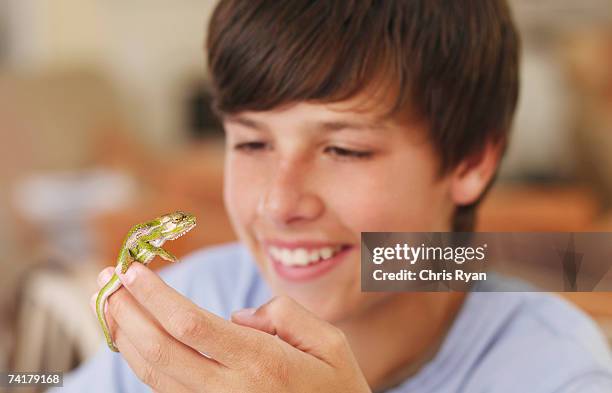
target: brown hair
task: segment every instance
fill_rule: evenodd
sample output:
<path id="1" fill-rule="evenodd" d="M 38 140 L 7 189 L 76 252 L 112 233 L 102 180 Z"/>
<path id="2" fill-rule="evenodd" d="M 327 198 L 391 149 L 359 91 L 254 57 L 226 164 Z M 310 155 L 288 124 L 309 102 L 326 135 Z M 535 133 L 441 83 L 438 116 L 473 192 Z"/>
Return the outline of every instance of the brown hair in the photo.
<path id="1" fill-rule="evenodd" d="M 519 81 L 518 69 L 519 41 L 506 0 L 467 0 L 453 1 L 431 0 L 291 0 L 221 0 L 211 18 L 207 40 L 208 62 L 216 110 L 223 115 L 247 110 L 265 110 L 300 101 L 334 102 L 350 98 L 368 89 L 377 89 L 392 99 L 388 115 L 414 114 L 428 122 L 428 136 L 440 157 L 440 174 L 445 174 L 467 157 L 479 154 L 488 141 L 505 145 L 518 95 Z M 471 205 L 457 207 L 452 228 L 456 231 L 473 231 L 475 211 L 480 199 Z"/>

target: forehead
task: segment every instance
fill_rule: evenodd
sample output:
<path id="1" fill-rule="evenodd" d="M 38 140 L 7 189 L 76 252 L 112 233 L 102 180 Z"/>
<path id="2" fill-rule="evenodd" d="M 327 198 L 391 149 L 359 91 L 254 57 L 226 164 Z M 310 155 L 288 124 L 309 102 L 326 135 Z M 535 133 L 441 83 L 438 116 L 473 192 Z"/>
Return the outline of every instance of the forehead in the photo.
<path id="1" fill-rule="evenodd" d="M 270 128 L 279 125 L 290 123 L 294 126 L 298 124 L 306 126 L 317 126 L 331 129 L 348 127 L 364 129 L 377 127 L 383 128 L 389 125 L 385 119 L 379 118 L 368 112 L 357 112 L 348 107 L 335 104 L 298 103 L 264 111 L 246 111 L 224 117 L 224 121 L 241 125 L 251 128 L 260 129 Z"/>
<path id="2" fill-rule="evenodd" d="M 425 134 L 423 124 L 411 117 L 397 114 L 392 116 L 388 115 L 388 109 L 379 104 L 372 104 L 367 97 L 360 96 L 350 100 L 330 103 L 314 102 L 301 102 L 261 111 L 245 111 L 234 114 L 225 115 L 223 119 L 226 126 L 244 128 L 258 131 L 269 132 L 284 130 L 307 131 L 358 131 L 363 134 L 374 133 L 387 135 L 395 131 L 411 136 L 417 136 L 420 141 Z"/>

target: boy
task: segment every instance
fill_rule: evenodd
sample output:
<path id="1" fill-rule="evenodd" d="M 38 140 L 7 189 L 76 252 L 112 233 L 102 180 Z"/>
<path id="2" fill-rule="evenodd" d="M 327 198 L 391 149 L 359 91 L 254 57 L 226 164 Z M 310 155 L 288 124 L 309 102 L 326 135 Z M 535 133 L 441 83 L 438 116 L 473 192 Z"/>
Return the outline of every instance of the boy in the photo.
<path id="1" fill-rule="evenodd" d="M 210 22 L 207 49 L 216 107 L 226 130 L 225 204 L 241 243 L 199 252 L 162 274 L 169 286 L 147 268 L 135 263 L 121 279 L 125 287 L 110 298 L 108 314 L 120 356 L 105 350 L 66 381 L 66 390 L 146 392 L 146 384 L 158 392 L 485 392 L 612 392 L 611 354 L 593 323 L 583 314 L 559 298 L 540 293 L 364 293 L 360 292 L 359 233 L 367 231 L 472 231 L 475 208 L 490 185 L 505 146 L 518 91 L 518 38 L 504 0 L 452 1 L 423 0 L 385 1 L 229 0 L 219 2 Z M 490 291 L 513 289 L 511 282 L 488 282 Z M 101 283 L 110 275 L 109 268 L 101 273 Z"/>

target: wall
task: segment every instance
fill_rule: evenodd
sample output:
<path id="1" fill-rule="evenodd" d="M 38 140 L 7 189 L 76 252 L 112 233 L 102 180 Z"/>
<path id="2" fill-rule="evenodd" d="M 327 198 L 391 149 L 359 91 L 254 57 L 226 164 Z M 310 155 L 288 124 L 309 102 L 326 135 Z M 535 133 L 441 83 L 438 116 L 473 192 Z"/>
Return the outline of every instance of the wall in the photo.
<path id="1" fill-rule="evenodd" d="M 183 0 L 179 1 L 145 0 L 122 1 L 118 0 L 7 0 L 9 5 L 9 29 L 10 42 L 8 63 L 10 68 L 23 71 L 84 66 L 98 69 L 109 76 L 118 86 L 126 105 L 127 111 L 141 127 L 141 131 L 156 146 L 168 145 L 182 126 L 180 98 L 191 78 L 202 77 L 204 73 L 203 41 L 206 21 L 215 2 L 211 0 Z"/>

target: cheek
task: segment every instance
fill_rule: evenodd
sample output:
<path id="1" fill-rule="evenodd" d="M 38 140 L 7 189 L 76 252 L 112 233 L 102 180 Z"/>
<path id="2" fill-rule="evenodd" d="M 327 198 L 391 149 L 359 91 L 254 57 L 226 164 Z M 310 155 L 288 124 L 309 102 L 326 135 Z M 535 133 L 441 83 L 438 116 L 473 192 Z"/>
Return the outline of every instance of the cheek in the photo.
<path id="1" fill-rule="evenodd" d="M 244 230 L 244 226 L 253 220 L 255 216 L 260 193 L 262 189 L 262 179 L 266 178 L 262 175 L 262 171 L 242 159 L 237 158 L 233 158 L 228 153 L 229 158 L 226 159 L 224 174 L 224 201 L 226 209 L 236 229 L 241 234 Z"/>
<path id="2" fill-rule="evenodd" d="M 366 173 L 347 173 L 335 180 L 337 184 L 343 183 L 345 187 L 336 187 L 336 191 L 332 197 L 333 209 L 343 222 L 355 232 L 398 231 L 423 231 L 434 230 L 444 209 L 444 184 L 434 182 L 434 175 L 433 168 L 429 166 L 403 162 L 386 162 L 384 166 L 370 168 Z"/>

